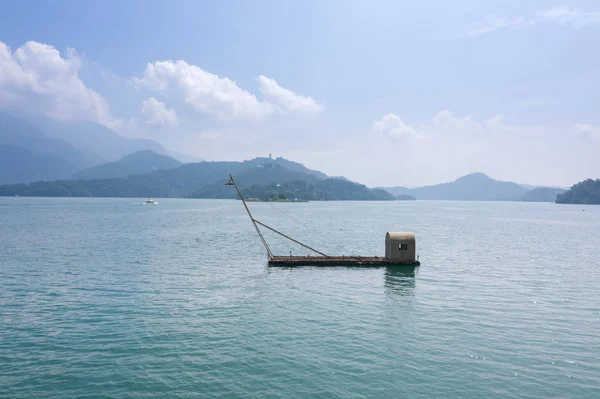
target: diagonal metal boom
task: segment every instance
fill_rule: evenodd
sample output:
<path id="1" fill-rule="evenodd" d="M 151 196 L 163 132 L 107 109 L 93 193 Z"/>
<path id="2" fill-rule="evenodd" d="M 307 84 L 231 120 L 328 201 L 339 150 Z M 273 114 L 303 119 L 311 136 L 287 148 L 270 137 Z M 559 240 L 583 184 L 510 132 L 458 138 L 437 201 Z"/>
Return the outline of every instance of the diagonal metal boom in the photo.
<path id="1" fill-rule="evenodd" d="M 257 223 L 253 217 L 240 191 L 236 183 L 231 174 L 229 174 L 230 180 L 224 185 L 233 185 L 235 188 L 248 214 L 266 250 L 269 259 L 273 258 L 273 255 L 266 241 L 256 223 Z"/>

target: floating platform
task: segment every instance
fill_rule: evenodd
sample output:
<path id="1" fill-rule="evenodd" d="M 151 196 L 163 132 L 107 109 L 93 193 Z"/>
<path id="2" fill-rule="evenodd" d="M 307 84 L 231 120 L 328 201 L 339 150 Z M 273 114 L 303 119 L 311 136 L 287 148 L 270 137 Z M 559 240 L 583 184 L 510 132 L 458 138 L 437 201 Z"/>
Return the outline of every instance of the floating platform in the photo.
<path id="1" fill-rule="evenodd" d="M 407 266 L 420 266 L 419 260 L 411 261 L 406 261 L 390 260 L 383 257 L 333 256 L 273 256 L 268 261 L 269 266 L 322 266 L 326 267 L 341 266 L 379 267 L 404 265 Z"/>
<path id="2" fill-rule="evenodd" d="M 259 221 L 253 217 L 232 175 L 230 174 L 230 180 L 224 185 L 230 185 L 234 186 L 256 231 L 264 246 L 267 253 L 269 266 L 320 266 L 324 267 L 343 266 L 370 267 L 403 266 L 419 266 L 420 264 L 416 255 L 416 245 L 414 233 L 402 232 L 387 232 L 385 239 L 385 257 L 369 256 L 330 256 L 303 243 Z M 260 229 L 259 225 L 319 255 L 320 256 L 292 256 L 290 251 L 290 256 L 274 256 Z"/>

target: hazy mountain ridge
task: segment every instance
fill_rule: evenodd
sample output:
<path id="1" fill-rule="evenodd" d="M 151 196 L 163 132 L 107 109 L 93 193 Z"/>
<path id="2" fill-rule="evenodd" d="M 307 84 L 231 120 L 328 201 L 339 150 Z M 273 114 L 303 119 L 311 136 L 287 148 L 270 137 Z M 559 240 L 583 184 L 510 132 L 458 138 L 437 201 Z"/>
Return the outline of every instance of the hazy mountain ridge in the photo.
<path id="1" fill-rule="evenodd" d="M 459 178 L 452 182 L 428 186 L 413 188 L 409 188 L 400 186 L 384 188 L 389 192 L 395 195 L 408 195 L 413 196 L 418 200 L 454 200 L 477 201 L 532 201 L 553 202 L 557 194 L 565 190 L 558 188 L 539 187 L 532 189 L 528 189 L 514 182 L 507 182 L 496 180 L 482 173 L 473 173 Z"/>
<path id="2" fill-rule="evenodd" d="M 108 161 L 116 161 L 129 154 L 144 150 L 150 150 L 156 153 L 165 155 L 169 153 L 163 146 L 153 140 L 145 139 L 137 139 L 127 138 L 120 135 L 113 130 L 103 125 L 90 121 L 76 120 L 66 121 L 54 119 L 46 116 L 34 114 L 28 116 L 28 120 L 42 132 L 49 137 L 59 138 L 70 143 L 78 148 L 87 150 L 95 153 L 101 156 Z"/>
<path id="3" fill-rule="evenodd" d="M 411 195 L 409 194 L 411 190 L 412 189 L 402 186 L 396 186 L 392 187 L 379 187 L 396 196 L 401 195 Z"/>
<path id="4" fill-rule="evenodd" d="M 0 184 L 37 181 L 41 178 L 48 179 L 66 178 L 79 170 L 97 165 L 105 161 L 105 159 L 92 152 L 78 148 L 64 140 L 47 136 L 30 122 L 6 112 L 0 111 L 0 145 L 2 149 L 0 156 L 0 167 L 2 171 Z"/>
<path id="5" fill-rule="evenodd" d="M 528 191 L 521 197 L 520 201 L 531 202 L 556 202 L 557 196 L 565 192 L 566 190 L 561 188 L 545 187 L 538 187 Z"/>
<path id="6" fill-rule="evenodd" d="M 229 173 L 234 174 L 241 189 L 248 187 L 275 184 L 283 184 L 294 181 L 302 181 L 302 184 L 312 185 L 320 190 L 319 199 L 353 200 L 370 199 L 394 200 L 393 196 L 383 190 L 371 189 L 359 184 L 338 179 L 328 179 L 325 174 L 309 169 L 298 163 L 279 158 L 274 160 L 269 158 L 257 158 L 241 162 L 205 162 L 190 164 L 185 164 L 173 169 L 161 170 L 149 173 L 118 178 L 83 180 L 46 181 L 28 184 L 0 186 L 0 195 L 41 196 L 112 197 L 184 197 L 207 198 L 237 198 L 235 190 L 223 184 L 229 179 Z M 294 170 L 287 169 L 291 165 Z M 321 184 L 325 179 L 329 182 Z"/>
<path id="7" fill-rule="evenodd" d="M 277 177 L 281 182 L 295 180 L 300 176 L 304 179 L 309 180 L 318 179 L 315 174 L 291 171 L 281 167 L 265 167 L 264 159 L 257 158 L 241 162 L 205 162 L 182 165 L 176 168 L 120 178 L 85 180 L 66 180 L 7 186 L 0 186 L 0 195 L 63 196 L 135 197 L 188 197 L 208 185 L 221 186 L 227 181 L 230 173 L 240 177 L 239 183 L 241 187 L 263 181 L 249 181 L 244 178 L 244 171 L 246 176 L 270 176 L 269 181 L 273 180 L 273 175 L 279 173 Z M 227 199 L 231 190 L 227 190 Z M 271 161 L 268 165 L 275 164 Z"/>
<path id="8" fill-rule="evenodd" d="M 1 156 L 0 165 L 3 169 L 0 179 L 0 184 L 25 183 L 42 179 L 47 180 L 64 179 L 84 170 L 92 168 L 110 161 L 119 161 L 124 157 L 133 153 L 148 150 L 160 155 L 195 161 L 199 158 L 167 150 L 154 140 L 125 138 L 106 126 L 91 121 L 64 121 L 33 113 L 15 110 L 0 110 L 0 146 L 3 146 L 3 155 L 9 148 L 20 148 L 16 152 L 23 156 L 13 157 Z M 140 170 L 141 174 L 149 170 Z M 123 175 L 116 172 L 112 175 Z M 104 177 L 101 173 L 98 177 Z"/>
<path id="9" fill-rule="evenodd" d="M 19 146 L 0 145 L 0 184 L 16 184 L 22 182 L 27 182 L 43 180 L 53 180 L 59 178 L 66 178 L 79 169 L 61 157 L 50 153 L 38 153 Z"/>
<path id="10" fill-rule="evenodd" d="M 72 179 L 101 179 L 125 177 L 132 175 L 149 173 L 155 171 L 175 168 L 183 164 L 172 157 L 158 154 L 150 150 L 143 150 L 128 155 L 122 158 L 118 161 L 105 163 L 92 168 L 83 170 L 73 175 Z"/>
<path id="11" fill-rule="evenodd" d="M 39 115 L 23 118 L 0 110 L 0 184 L 13 184 L 43 180 L 51 181 L 27 186 L 23 195 L 129 196 L 192 196 L 204 198 L 231 198 L 231 191 L 221 186 L 220 180 L 227 178 L 228 173 L 241 174 L 240 186 L 261 185 L 299 181 L 314 185 L 320 180 L 329 179 L 323 172 L 309 169 L 299 163 L 282 158 L 260 157 L 241 162 L 202 162 L 185 165 L 167 155 L 168 151 L 159 144 L 150 140 L 124 138 L 105 126 L 86 121 L 61 121 Z M 518 201 L 554 201 L 557 195 L 565 191 L 559 188 L 538 187 L 530 190 L 516 183 L 495 180 L 482 173 L 474 173 L 462 177 L 452 182 L 415 188 L 391 187 L 384 190 L 399 199 L 441 200 Z M 372 190 L 364 197 L 357 188 L 360 184 L 341 177 L 332 177 L 331 180 L 353 184 L 352 188 L 344 198 L 367 197 L 373 194 Z M 72 178 L 89 180 L 94 183 L 78 183 L 67 180 L 53 181 Z M 104 162 L 118 156 L 115 162 Z M 322 197 L 336 197 L 332 195 L 318 194 Z M 338 185 L 336 190 L 344 190 Z M 310 190 L 315 191 L 315 185 Z M 377 195 L 382 198 L 387 195 Z"/>

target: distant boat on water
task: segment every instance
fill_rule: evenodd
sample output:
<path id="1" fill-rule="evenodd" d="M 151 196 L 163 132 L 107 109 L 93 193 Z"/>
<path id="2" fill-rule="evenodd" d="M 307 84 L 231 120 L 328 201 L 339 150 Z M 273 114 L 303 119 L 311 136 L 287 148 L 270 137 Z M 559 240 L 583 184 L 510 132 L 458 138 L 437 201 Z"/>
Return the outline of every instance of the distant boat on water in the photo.
<path id="1" fill-rule="evenodd" d="M 158 203 L 153 200 L 153 199 L 149 199 L 145 201 L 145 204 L 156 204 Z"/>

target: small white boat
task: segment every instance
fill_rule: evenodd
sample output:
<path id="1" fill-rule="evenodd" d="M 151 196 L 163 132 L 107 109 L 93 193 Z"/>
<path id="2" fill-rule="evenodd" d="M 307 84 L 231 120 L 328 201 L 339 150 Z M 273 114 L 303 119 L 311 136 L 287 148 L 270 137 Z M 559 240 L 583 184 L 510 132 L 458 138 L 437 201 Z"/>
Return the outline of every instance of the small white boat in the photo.
<path id="1" fill-rule="evenodd" d="M 149 199 L 145 201 L 145 204 L 157 204 L 153 199 Z"/>

